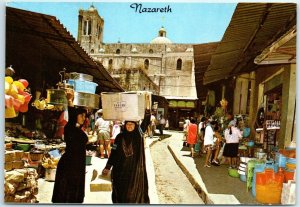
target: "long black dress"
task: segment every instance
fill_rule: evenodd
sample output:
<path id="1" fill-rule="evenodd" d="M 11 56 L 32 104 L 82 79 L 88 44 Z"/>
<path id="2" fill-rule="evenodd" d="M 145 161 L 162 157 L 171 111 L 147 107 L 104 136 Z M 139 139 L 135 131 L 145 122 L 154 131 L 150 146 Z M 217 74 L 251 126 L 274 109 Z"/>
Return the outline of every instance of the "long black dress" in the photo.
<path id="1" fill-rule="evenodd" d="M 85 179 L 85 172 L 86 168 L 85 164 L 86 150 L 86 144 L 88 140 L 87 136 L 81 129 L 81 127 L 76 127 L 77 115 L 85 112 L 84 109 L 76 109 L 69 107 L 69 120 L 64 129 L 64 138 L 66 142 L 66 147 L 65 152 L 60 159 L 57 168 L 54 187 L 52 199 L 52 203 L 82 203 L 84 199 Z"/>
<path id="2" fill-rule="evenodd" d="M 150 122 L 150 114 L 146 114 L 143 122 L 140 127 L 136 124 L 135 128 L 133 132 L 128 132 L 125 127 L 124 131 L 117 136 L 115 140 L 114 144 L 112 148 L 111 154 L 105 168 L 108 169 L 112 167 L 112 199 L 113 203 L 142 203 L 146 204 L 150 202 L 148 194 L 148 182 L 145 162 L 145 158 L 144 139 L 141 130 L 144 132 L 147 128 Z"/>

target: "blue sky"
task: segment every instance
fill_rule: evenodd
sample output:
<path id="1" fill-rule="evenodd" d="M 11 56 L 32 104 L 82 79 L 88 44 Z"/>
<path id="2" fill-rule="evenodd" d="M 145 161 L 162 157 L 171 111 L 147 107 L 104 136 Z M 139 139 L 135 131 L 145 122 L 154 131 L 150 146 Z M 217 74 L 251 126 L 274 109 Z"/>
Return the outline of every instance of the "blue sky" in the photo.
<path id="1" fill-rule="evenodd" d="M 77 40 L 78 16 L 78 12 L 80 8 L 87 10 L 92 3 L 105 22 L 104 29 L 104 43 L 115 43 L 119 40 L 123 43 L 148 43 L 158 35 L 158 31 L 163 25 L 167 31 L 167 37 L 174 43 L 204 43 L 220 41 L 230 21 L 237 3 L 208 3 L 192 2 L 188 3 L 156 2 L 141 2 L 143 8 L 163 8 L 169 5 L 172 11 L 168 13 L 139 13 L 129 6 L 135 2 L 124 2 L 120 3 L 114 2 L 59 2 L 8 2 L 7 6 L 18 8 L 55 16 Z"/>

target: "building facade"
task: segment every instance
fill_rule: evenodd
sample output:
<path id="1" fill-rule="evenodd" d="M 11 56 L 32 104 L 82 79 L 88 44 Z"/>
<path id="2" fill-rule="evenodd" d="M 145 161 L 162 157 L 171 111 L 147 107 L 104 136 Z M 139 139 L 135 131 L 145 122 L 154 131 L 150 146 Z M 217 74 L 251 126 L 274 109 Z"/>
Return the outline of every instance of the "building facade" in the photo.
<path id="1" fill-rule="evenodd" d="M 79 10 L 78 35 L 78 41 L 90 56 L 96 61 L 102 64 L 107 70 L 118 82 L 125 90 L 147 90 L 152 92 L 153 94 L 165 97 L 169 103 L 169 108 L 166 112 L 162 107 L 159 113 L 165 116 L 172 115 L 173 123 L 170 123 L 171 128 L 178 128 L 180 119 L 188 116 L 190 117 L 195 116 L 195 110 L 197 97 L 194 74 L 194 67 L 193 44 L 177 44 L 173 43 L 167 37 L 167 30 L 163 27 L 159 29 L 157 37 L 154 37 L 148 44 L 130 43 L 117 43 L 107 44 L 103 43 L 103 37 L 104 21 L 99 15 L 95 8 L 92 6 L 87 10 Z"/>

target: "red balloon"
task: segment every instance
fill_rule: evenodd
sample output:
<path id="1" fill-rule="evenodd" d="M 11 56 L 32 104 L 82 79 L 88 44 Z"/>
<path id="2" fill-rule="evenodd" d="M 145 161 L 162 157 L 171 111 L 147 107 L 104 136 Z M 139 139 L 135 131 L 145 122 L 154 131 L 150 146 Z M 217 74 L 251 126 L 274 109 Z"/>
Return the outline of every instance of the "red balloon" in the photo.
<path id="1" fill-rule="evenodd" d="M 24 113 L 28 111 L 28 103 L 25 103 L 21 105 L 19 109 L 20 112 Z"/>
<path id="2" fill-rule="evenodd" d="M 27 88 L 29 84 L 27 80 L 23 79 L 21 79 L 17 80 L 23 84 L 25 88 Z"/>

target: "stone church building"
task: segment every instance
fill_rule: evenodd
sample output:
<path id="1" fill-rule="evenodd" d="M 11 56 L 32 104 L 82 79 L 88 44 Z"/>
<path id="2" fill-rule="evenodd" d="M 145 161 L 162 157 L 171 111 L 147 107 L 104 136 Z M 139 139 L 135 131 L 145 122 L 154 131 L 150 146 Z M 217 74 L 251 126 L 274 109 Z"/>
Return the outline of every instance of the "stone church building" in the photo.
<path id="1" fill-rule="evenodd" d="M 183 123 L 179 123 L 186 117 L 196 116 L 196 109 L 197 97 L 194 73 L 193 44 L 181 44 L 173 43 L 167 37 L 167 30 L 163 27 L 158 30 L 158 35 L 151 40 L 150 43 L 143 44 L 135 43 L 119 43 L 121 42 L 107 44 L 103 42 L 104 20 L 99 14 L 96 8 L 92 5 L 88 10 L 79 10 L 78 23 L 78 35 L 77 40 L 85 51 L 97 62 L 101 63 L 118 83 L 127 91 L 145 90 L 150 91 L 154 94 L 165 97 L 168 102 L 168 107 L 163 107 L 159 106 L 158 113 L 166 116 L 169 120 L 171 128 L 180 128 Z"/>

